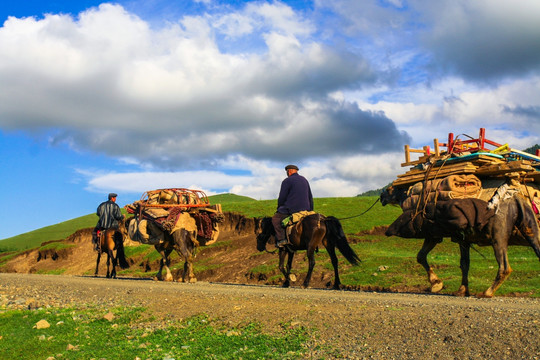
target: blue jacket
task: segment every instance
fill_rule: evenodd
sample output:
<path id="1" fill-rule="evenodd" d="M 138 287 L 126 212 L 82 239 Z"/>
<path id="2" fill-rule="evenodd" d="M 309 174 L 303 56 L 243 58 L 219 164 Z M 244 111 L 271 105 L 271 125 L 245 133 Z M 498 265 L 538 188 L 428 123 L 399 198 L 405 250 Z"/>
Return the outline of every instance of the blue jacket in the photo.
<path id="1" fill-rule="evenodd" d="M 124 217 L 119 206 L 113 201 L 109 200 L 100 204 L 97 209 L 96 213 L 99 217 L 96 227 L 101 229 L 118 228 L 119 224 L 119 220 L 123 219 Z"/>
<path id="2" fill-rule="evenodd" d="M 277 213 L 290 214 L 301 211 L 313 211 L 313 199 L 309 183 L 305 178 L 297 173 L 294 173 L 282 181 L 278 201 Z"/>

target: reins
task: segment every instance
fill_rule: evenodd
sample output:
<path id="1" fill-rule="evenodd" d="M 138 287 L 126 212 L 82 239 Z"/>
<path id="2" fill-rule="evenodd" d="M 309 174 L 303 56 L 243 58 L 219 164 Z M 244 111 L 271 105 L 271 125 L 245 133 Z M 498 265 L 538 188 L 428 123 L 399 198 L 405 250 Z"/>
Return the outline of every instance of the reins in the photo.
<path id="1" fill-rule="evenodd" d="M 366 210 L 360 214 L 344 218 L 340 218 L 337 220 L 345 220 L 353 218 L 362 216 L 363 215 L 373 208 L 377 203 L 378 202 L 380 201 L 380 197 L 378 197 L 376 201 Z"/>

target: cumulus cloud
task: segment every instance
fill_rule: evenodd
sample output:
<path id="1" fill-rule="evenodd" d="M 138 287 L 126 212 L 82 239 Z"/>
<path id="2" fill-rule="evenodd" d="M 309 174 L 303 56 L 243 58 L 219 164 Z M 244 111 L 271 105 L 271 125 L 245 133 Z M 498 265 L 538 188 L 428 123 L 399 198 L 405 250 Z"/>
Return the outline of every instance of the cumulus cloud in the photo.
<path id="1" fill-rule="evenodd" d="M 79 149 L 96 151 L 117 157 L 132 157 L 164 168 L 203 167 L 229 155 L 240 154 L 257 159 L 284 160 L 290 152 L 303 159 L 325 155 L 392 150 L 409 139 L 405 133 L 398 131 L 392 120 L 380 112 L 362 110 L 355 103 L 335 101 L 328 95 L 334 91 L 373 82 L 374 74 L 368 62 L 360 56 L 313 40 L 310 36 L 312 25 L 283 3 L 250 3 L 240 12 L 221 16 L 222 21 L 213 25 L 208 16 L 185 16 L 176 23 L 156 29 L 118 5 L 104 4 L 80 14 L 76 19 L 66 15 L 47 15 L 41 20 L 9 18 L 0 30 L 0 80 L 8 90 L 1 93 L 0 120 L 2 127 L 19 129 L 36 127 L 54 130 L 53 143 L 66 142 Z M 264 51 L 238 54 L 222 52 L 215 38 L 224 25 L 228 36 L 240 36 L 260 30 L 256 34 L 265 46 Z M 245 28 L 232 30 L 231 21 L 240 24 L 245 18 L 250 19 Z M 383 135 L 392 145 L 388 150 L 379 143 Z M 25 102 L 33 106 L 19 106 Z"/>

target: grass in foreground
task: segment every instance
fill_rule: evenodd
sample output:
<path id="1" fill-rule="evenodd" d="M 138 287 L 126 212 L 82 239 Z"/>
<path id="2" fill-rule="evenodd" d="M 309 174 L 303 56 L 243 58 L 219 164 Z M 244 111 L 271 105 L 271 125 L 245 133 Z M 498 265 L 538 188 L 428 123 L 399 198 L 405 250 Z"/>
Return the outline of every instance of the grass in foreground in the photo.
<path id="1" fill-rule="evenodd" d="M 0 359 L 44 359 L 51 357 L 58 359 L 121 359 L 131 360 L 136 358 L 147 359 L 280 359 L 295 359 L 304 358 L 310 350 L 304 345 L 309 335 L 307 329 L 284 326 L 279 334 L 269 335 L 262 333 L 258 325 L 253 323 L 241 328 L 227 328 L 203 315 L 198 316 L 178 322 L 169 320 L 151 323 L 156 319 L 146 317 L 143 308 L 123 308 L 115 309 L 108 315 L 108 310 L 98 309 L 54 309 L 27 311 L 7 311 L 0 314 Z M 44 319 L 50 326 L 46 328 L 39 329 L 35 326 Z"/>

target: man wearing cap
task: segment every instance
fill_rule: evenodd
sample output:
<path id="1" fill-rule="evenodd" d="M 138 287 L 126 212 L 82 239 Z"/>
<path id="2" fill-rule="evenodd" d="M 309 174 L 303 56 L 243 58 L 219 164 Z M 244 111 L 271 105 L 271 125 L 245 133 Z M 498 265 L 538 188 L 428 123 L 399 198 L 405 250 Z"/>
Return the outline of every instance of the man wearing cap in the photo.
<path id="1" fill-rule="evenodd" d="M 94 230 L 94 235 L 92 240 L 95 246 L 96 250 L 98 246 L 97 241 L 97 232 L 100 231 L 113 228 L 118 228 L 120 219 L 121 221 L 124 217 L 120 208 L 116 203 L 117 194 L 111 192 L 108 196 L 108 201 L 103 202 L 98 206 L 96 214 L 99 218 L 98 222 Z"/>
<path id="2" fill-rule="evenodd" d="M 282 181 L 278 201 L 277 210 L 271 219 L 276 232 L 276 247 L 282 247 L 288 243 L 286 238 L 285 231 L 281 224 L 282 220 L 294 213 L 302 211 L 313 211 L 313 199 L 309 183 L 306 178 L 298 174 L 298 167 L 295 165 L 287 165 L 285 169 L 287 173 L 287 178 Z"/>

